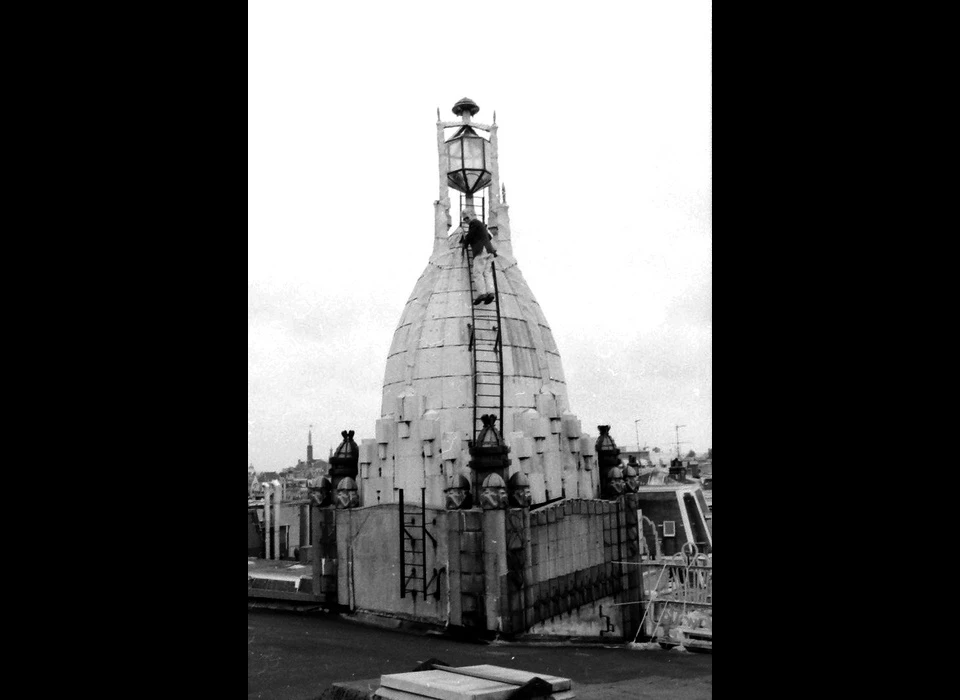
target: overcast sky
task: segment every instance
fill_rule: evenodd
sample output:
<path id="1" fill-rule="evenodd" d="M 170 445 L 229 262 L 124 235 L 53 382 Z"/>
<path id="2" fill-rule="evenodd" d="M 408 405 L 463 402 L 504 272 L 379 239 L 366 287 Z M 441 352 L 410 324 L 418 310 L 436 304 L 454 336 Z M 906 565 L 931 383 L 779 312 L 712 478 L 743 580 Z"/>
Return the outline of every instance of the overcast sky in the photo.
<path id="1" fill-rule="evenodd" d="M 570 406 L 591 436 L 606 423 L 618 445 L 646 444 L 674 450 L 675 424 L 681 424 L 682 452 L 712 448 L 711 4 L 707 2 L 341 2 L 249 1 L 248 51 L 248 459 L 258 471 L 276 471 L 305 458 L 307 428 L 312 424 L 316 457 L 326 458 L 346 428 L 356 430 L 356 439 L 374 436 L 386 358 L 401 312 L 433 249 L 433 202 L 437 197 L 436 111 L 452 122 L 451 106 L 465 95 L 480 105 L 475 121 L 499 124 L 500 179 L 506 186 L 515 256 L 552 329 L 562 357 Z"/>

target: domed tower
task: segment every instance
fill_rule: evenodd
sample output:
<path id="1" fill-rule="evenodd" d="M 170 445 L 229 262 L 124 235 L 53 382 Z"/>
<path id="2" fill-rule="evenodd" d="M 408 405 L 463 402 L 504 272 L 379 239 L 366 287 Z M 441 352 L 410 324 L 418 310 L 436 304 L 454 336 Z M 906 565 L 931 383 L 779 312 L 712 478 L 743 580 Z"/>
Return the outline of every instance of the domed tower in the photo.
<path id="1" fill-rule="evenodd" d="M 439 198 L 435 203 L 434 249 L 404 308 L 388 354 L 376 440 L 365 440 L 361 455 L 362 504 L 393 502 L 397 488 L 413 489 L 419 502 L 420 487 L 426 487 L 428 504 L 444 507 L 445 478 L 470 466 L 470 448 L 483 426 L 482 416 L 494 414 L 510 451 L 502 473 L 505 480 L 518 471 L 527 475 L 533 504 L 563 496 L 597 497 L 599 484 L 593 469 L 593 441 L 581 433 L 579 420 L 570 412 L 560 355 L 545 315 L 524 278 L 512 251 L 509 211 L 499 177 L 496 114 L 490 125 L 472 121 L 480 107 L 465 97 L 452 108 L 459 121 L 437 121 Z M 495 291 L 491 304 L 474 304 L 471 247 L 463 245 L 467 226 L 461 214 L 468 209 L 487 226 L 497 254 L 492 263 Z M 451 227 L 451 187 L 457 200 L 457 226 Z"/>

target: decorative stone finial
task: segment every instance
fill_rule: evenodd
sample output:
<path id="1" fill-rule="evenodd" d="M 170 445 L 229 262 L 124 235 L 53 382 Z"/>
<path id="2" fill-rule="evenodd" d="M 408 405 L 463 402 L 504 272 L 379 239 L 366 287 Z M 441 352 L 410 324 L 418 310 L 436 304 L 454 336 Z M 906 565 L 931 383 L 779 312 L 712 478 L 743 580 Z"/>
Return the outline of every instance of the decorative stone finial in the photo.
<path id="1" fill-rule="evenodd" d="M 531 500 L 531 494 L 529 481 L 524 473 L 520 472 L 516 472 L 510 478 L 508 483 L 509 503 L 510 507 L 517 508 L 525 508 L 530 506 Z"/>
<path id="2" fill-rule="evenodd" d="M 486 510 L 507 508 L 508 504 L 506 486 L 501 476 L 495 473 L 490 473 L 483 482 L 480 495 L 481 507 Z"/>
<path id="3" fill-rule="evenodd" d="M 359 504 L 359 496 L 356 483 L 352 477 L 345 477 L 337 484 L 336 491 L 336 507 L 341 509 L 357 507 Z"/>
<path id="4" fill-rule="evenodd" d="M 447 510 L 468 509 L 473 505 L 472 501 L 471 486 L 469 479 L 462 473 L 453 473 L 448 481 L 448 486 L 445 490 L 446 500 L 446 506 Z"/>
<path id="5" fill-rule="evenodd" d="M 606 473 L 604 492 L 604 496 L 609 499 L 614 500 L 618 498 L 624 493 L 625 487 L 625 483 L 622 471 L 620 467 L 611 467 Z"/>
<path id="6" fill-rule="evenodd" d="M 315 505 L 321 507 L 326 507 L 332 505 L 332 495 L 333 489 L 332 484 L 329 478 L 325 476 L 322 476 L 309 480 L 307 484 L 309 500 Z"/>

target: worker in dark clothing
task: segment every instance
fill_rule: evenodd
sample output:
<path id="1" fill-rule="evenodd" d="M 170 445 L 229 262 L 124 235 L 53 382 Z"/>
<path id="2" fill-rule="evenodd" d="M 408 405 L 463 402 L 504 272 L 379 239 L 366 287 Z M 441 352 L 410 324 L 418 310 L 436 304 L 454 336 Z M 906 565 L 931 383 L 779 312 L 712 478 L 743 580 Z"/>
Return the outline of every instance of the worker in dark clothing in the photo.
<path id="1" fill-rule="evenodd" d="M 470 245 L 474 257 L 472 270 L 474 291 L 475 295 L 474 305 L 482 303 L 489 304 L 494 300 L 494 284 L 491 265 L 493 257 L 497 257 L 497 252 L 492 243 L 491 237 L 485 224 L 475 217 L 472 210 L 464 209 L 462 216 L 462 227 L 466 229 L 464 245 Z"/>

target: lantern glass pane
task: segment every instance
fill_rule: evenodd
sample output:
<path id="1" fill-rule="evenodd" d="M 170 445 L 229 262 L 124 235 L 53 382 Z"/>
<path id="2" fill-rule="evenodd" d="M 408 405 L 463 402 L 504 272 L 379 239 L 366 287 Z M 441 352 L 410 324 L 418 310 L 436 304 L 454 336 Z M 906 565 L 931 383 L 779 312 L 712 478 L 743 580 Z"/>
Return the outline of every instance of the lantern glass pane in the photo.
<path id="1" fill-rule="evenodd" d="M 449 161 L 449 170 L 457 169 L 462 167 L 462 149 L 461 142 L 459 139 L 449 142 L 447 145 L 447 150 Z"/>
<path id="2" fill-rule="evenodd" d="M 471 168 L 482 169 L 484 165 L 483 160 L 483 150 L 484 142 L 481 138 L 466 138 L 462 139 L 464 146 L 464 167 Z"/>
<path id="3" fill-rule="evenodd" d="M 448 184 L 453 188 L 461 192 L 465 191 L 465 184 L 462 175 L 462 171 L 448 172 Z"/>

